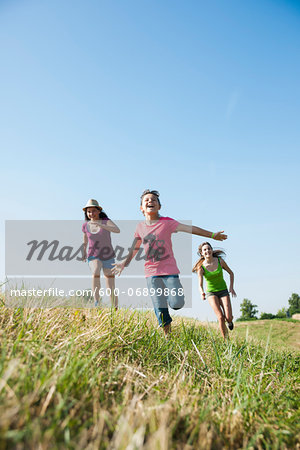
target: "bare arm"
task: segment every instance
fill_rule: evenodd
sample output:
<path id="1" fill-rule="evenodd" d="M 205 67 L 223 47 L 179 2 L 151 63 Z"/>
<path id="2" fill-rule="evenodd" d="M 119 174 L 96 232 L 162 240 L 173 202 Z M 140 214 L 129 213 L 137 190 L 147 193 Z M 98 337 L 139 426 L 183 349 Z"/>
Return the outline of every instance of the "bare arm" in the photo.
<path id="1" fill-rule="evenodd" d="M 198 275 L 199 285 L 199 290 L 203 300 L 207 299 L 206 298 L 206 297 L 203 286 L 203 269 L 201 266 L 198 272 L 197 271 Z"/>
<path id="2" fill-rule="evenodd" d="M 140 247 L 143 240 L 139 238 L 135 238 L 132 245 L 126 258 L 122 263 L 118 264 L 114 264 L 114 268 L 112 270 L 113 274 L 120 275 L 124 269 L 124 268 L 128 266 L 133 258 L 134 258 Z"/>
<path id="3" fill-rule="evenodd" d="M 86 233 L 83 233 L 83 261 L 86 261 L 87 256 L 87 252 L 88 238 Z"/>
<path id="4" fill-rule="evenodd" d="M 236 295 L 235 291 L 233 287 L 234 283 L 234 274 L 233 272 L 222 258 L 220 258 L 222 268 L 228 272 L 230 276 L 230 283 L 229 292 L 233 295 L 231 296 L 236 297 Z"/>
<path id="5" fill-rule="evenodd" d="M 109 231 L 110 232 L 116 233 L 120 233 L 120 229 L 119 228 L 113 221 L 109 219 L 104 223 L 103 224 L 103 220 L 96 221 L 96 222 L 99 226 L 105 230 Z"/>
<path id="6" fill-rule="evenodd" d="M 224 231 L 213 232 L 194 226 L 187 225 L 185 224 L 179 223 L 176 229 L 176 232 L 184 232 L 196 235 L 214 239 L 215 240 L 222 241 L 227 239 L 227 235 L 224 234 Z"/>

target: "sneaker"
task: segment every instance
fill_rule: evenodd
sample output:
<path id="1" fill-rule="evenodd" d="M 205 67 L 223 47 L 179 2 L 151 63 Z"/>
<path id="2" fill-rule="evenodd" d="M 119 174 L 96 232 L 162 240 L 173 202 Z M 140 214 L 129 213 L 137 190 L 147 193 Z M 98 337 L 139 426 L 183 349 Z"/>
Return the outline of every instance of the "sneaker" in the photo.
<path id="1" fill-rule="evenodd" d="M 229 325 L 228 326 L 229 330 L 233 330 L 234 326 L 235 325 L 231 322 L 227 324 Z"/>

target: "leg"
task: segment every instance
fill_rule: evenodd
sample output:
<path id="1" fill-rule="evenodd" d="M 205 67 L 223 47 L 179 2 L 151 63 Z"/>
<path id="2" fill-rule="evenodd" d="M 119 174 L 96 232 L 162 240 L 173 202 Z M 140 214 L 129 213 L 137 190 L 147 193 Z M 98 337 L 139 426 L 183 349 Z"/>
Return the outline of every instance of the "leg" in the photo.
<path id="1" fill-rule="evenodd" d="M 169 333 L 171 325 L 172 319 L 169 314 L 168 307 L 167 298 L 164 294 L 164 289 L 165 287 L 161 277 L 147 277 L 147 283 L 148 289 L 151 293 L 151 290 L 155 290 L 154 294 L 151 297 L 154 308 L 155 313 L 159 323 L 159 327 L 163 327 L 165 335 Z"/>
<path id="2" fill-rule="evenodd" d="M 103 268 L 103 271 L 107 288 L 110 289 L 110 294 L 111 304 L 115 309 L 116 311 L 118 308 L 118 298 L 119 297 L 115 296 L 115 277 L 113 273 L 112 274 L 112 269 L 108 268 Z"/>
<path id="3" fill-rule="evenodd" d="M 208 297 L 209 304 L 210 304 L 214 311 L 219 322 L 219 326 L 221 333 L 224 339 L 226 337 L 228 333 L 227 329 L 225 325 L 225 317 L 220 305 L 220 301 L 218 297 L 215 295 L 213 295 Z"/>
<path id="4" fill-rule="evenodd" d="M 169 306 L 173 309 L 177 310 L 181 309 L 184 305 L 185 303 L 184 298 L 184 293 L 182 285 L 178 276 L 169 275 L 171 276 L 166 276 L 162 278 L 166 290 L 169 290 L 168 301 Z"/>
<path id="5" fill-rule="evenodd" d="M 229 329 L 233 329 L 233 325 L 232 322 L 233 318 L 230 297 L 231 296 L 227 295 L 223 297 L 221 297 L 220 302 L 223 308 L 225 317 L 229 325 Z"/>
<path id="6" fill-rule="evenodd" d="M 163 329 L 165 337 L 167 338 L 167 337 L 171 332 L 171 323 L 168 323 L 170 324 L 164 326 Z"/>
<path id="7" fill-rule="evenodd" d="M 100 270 L 102 266 L 100 261 L 98 259 L 94 259 L 90 261 L 89 262 L 89 266 L 92 273 L 92 289 L 94 297 L 95 302 L 95 306 L 99 306 L 98 305 L 100 298 L 99 294 L 100 286 Z"/>

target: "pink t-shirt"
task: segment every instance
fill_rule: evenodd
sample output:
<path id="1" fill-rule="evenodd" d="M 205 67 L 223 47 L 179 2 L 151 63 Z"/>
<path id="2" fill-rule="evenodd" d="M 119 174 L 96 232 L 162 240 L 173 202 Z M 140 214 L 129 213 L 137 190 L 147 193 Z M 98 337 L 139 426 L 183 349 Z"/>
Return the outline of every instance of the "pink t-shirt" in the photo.
<path id="1" fill-rule="evenodd" d="M 85 222 L 82 226 L 82 231 L 87 234 L 88 240 L 88 252 L 87 257 L 95 257 L 105 261 L 110 259 L 115 256 L 111 241 L 111 233 L 108 231 L 102 228 L 96 233 L 91 233 L 88 226 L 89 222 Z M 103 225 L 110 219 L 102 219 Z"/>
<path id="2" fill-rule="evenodd" d="M 145 277 L 164 275 L 174 275 L 180 272 L 177 266 L 172 247 L 171 235 L 175 232 L 179 222 L 168 217 L 160 217 L 158 221 L 153 225 L 148 225 L 144 222 L 139 223 L 134 234 L 135 238 L 141 239 L 144 249 L 146 258 L 145 263 Z"/>

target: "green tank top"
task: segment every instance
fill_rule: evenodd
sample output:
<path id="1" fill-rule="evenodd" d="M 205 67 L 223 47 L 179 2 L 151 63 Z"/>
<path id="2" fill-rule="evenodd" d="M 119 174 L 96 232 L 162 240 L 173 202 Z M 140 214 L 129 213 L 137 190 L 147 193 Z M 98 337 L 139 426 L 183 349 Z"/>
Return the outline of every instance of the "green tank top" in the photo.
<path id="1" fill-rule="evenodd" d="M 228 289 L 225 281 L 223 277 L 223 272 L 222 268 L 219 257 L 218 259 L 218 268 L 214 271 L 210 272 L 202 265 L 203 270 L 203 274 L 206 280 L 207 288 L 207 292 L 217 292 Z"/>

